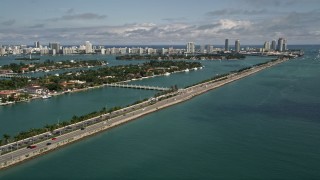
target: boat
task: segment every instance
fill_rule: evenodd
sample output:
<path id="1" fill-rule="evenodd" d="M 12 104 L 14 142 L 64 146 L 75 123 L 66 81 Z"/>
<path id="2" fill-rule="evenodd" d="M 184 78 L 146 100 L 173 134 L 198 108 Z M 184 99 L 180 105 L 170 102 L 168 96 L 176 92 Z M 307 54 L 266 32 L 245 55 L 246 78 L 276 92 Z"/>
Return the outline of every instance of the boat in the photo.
<path id="1" fill-rule="evenodd" d="M 183 71 L 188 72 L 189 72 L 189 69 L 186 69 Z"/>
<path id="2" fill-rule="evenodd" d="M 49 95 L 44 95 L 43 94 L 42 99 L 47 99 L 52 97 Z"/>
<path id="3" fill-rule="evenodd" d="M 167 72 L 163 75 L 168 76 L 171 74 L 168 72 Z"/>

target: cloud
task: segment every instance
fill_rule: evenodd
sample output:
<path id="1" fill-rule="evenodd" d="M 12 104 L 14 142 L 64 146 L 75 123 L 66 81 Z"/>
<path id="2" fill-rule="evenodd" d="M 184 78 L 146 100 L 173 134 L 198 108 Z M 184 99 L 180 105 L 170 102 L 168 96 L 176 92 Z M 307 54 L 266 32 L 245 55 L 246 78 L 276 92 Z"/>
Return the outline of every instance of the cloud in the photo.
<path id="1" fill-rule="evenodd" d="M 12 19 L 10 20 L 8 20 L 1 23 L 1 24 L 6 26 L 10 26 L 14 24 L 15 24 L 16 20 Z"/>
<path id="2" fill-rule="evenodd" d="M 56 22 L 58 21 L 62 21 L 79 20 L 99 20 L 107 18 L 107 16 L 105 15 L 100 15 L 93 13 L 83 13 L 81 14 L 75 14 L 69 15 L 71 14 L 65 15 L 62 16 L 62 17 L 47 19 L 50 21 Z"/>
<path id="3" fill-rule="evenodd" d="M 177 18 L 166 18 L 162 19 L 163 21 L 174 22 L 178 22 L 185 21 L 188 19 L 185 17 L 179 17 Z"/>
<path id="4" fill-rule="evenodd" d="M 307 3 L 310 4 L 314 3 L 315 4 L 319 4 L 319 0 L 304 0 L 306 1 L 298 0 L 241 0 L 247 5 L 257 7 L 267 7 L 265 6 L 274 7 L 285 7 L 297 5 L 303 5 Z"/>
<path id="5" fill-rule="evenodd" d="M 217 10 L 209 12 L 206 13 L 207 16 L 219 16 L 236 15 L 261 15 L 266 14 L 269 12 L 265 9 L 257 10 L 251 10 L 235 9 L 220 9 L 222 10 Z"/>
<path id="6" fill-rule="evenodd" d="M 39 40 L 42 42 L 59 41 L 63 44 L 83 44 L 85 40 L 89 40 L 96 44 L 118 45 L 133 44 L 184 44 L 189 41 L 193 41 L 198 44 L 214 42 L 214 45 L 223 43 L 225 38 L 234 39 L 240 39 L 243 44 L 263 44 L 264 41 L 270 41 L 281 36 L 287 38 L 289 43 L 318 43 L 320 40 L 320 9 L 307 12 L 294 12 L 282 14 L 281 13 L 259 19 L 252 19 L 248 18 L 244 20 L 238 20 L 238 17 L 231 17 L 204 21 L 202 22 L 181 22 L 169 21 L 166 23 L 137 23 L 109 26 L 78 26 L 58 28 L 50 26 L 50 22 L 47 24 L 36 24 L 27 28 L 12 28 L 2 26 L 1 32 L 7 36 L 0 36 L 0 42 L 10 42 L 14 41 L 19 42 L 24 41 L 27 43 Z M 248 13 L 243 10 L 242 13 Z"/>
<path id="7" fill-rule="evenodd" d="M 251 5 L 259 7 L 264 6 L 275 6 L 273 7 L 282 6 L 286 6 L 295 4 L 299 2 L 299 0 L 270 0 L 266 1 L 260 0 L 262 1 L 256 0 L 243 0 L 245 3 Z"/>
<path id="8" fill-rule="evenodd" d="M 33 25 L 28 27 L 29 28 L 44 28 L 45 26 L 45 24 L 37 24 Z"/>
<path id="9" fill-rule="evenodd" d="M 66 12 L 67 14 L 71 14 L 74 13 L 74 8 L 69 8 Z"/>

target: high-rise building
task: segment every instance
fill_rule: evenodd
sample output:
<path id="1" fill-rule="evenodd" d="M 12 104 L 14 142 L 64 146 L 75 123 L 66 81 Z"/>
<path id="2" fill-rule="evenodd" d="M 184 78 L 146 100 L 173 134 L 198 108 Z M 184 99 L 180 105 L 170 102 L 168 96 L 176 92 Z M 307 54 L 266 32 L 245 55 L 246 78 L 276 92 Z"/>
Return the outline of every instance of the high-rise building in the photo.
<path id="1" fill-rule="evenodd" d="M 272 40 L 271 47 L 270 49 L 272 50 L 276 50 L 276 40 Z"/>
<path id="2" fill-rule="evenodd" d="M 206 51 L 208 51 L 205 53 L 212 53 L 213 51 L 213 47 L 215 46 L 211 45 L 207 45 L 206 47 Z"/>
<path id="3" fill-rule="evenodd" d="M 265 51 L 269 51 L 270 49 L 270 42 L 268 41 L 267 40 L 264 44 L 264 49 Z"/>
<path id="4" fill-rule="evenodd" d="M 277 50 L 280 52 L 284 51 L 284 45 L 285 39 L 283 38 L 279 38 L 278 41 L 278 45 Z"/>
<path id="5" fill-rule="evenodd" d="M 225 51 L 229 51 L 229 39 L 225 39 Z"/>
<path id="6" fill-rule="evenodd" d="M 240 40 L 239 39 L 235 41 L 235 52 L 240 52 Z"/>
<path id="7" fill-rule="evenodd" d="M 5 52 L 5 48 L 0 47 L 0 56 L 5 55 L 6 51 Z"/>
<path id="8" fill-rule="evenodd" d="M 200 53 L 206 53 L 205 45 L 201 45 L 200 48 Z"/>
<path id="9" fill-rule="evenodd" d="M 56 54 L 60 54 L 60 44 L 55 42 L 56 43 L 49 43 L 49 46 L 51 50 L 56 50 L 54 51 L 55 53 Z"/>
<path id="10" fill-rule="evenodd" d="M 187 45 L 187 53 L 193 54 L 194 52 L 195 54 L 195 46 L 194 42 L 188 42 Z"/>
<path id="11" fill-rule="evenodd" d="M 287 39 L 284 39 L 283 48 L 282 46 L 283 51 L 286 51 L 287 49 Z"/>
<path id="12" fill-rule="evenodd" d="M 34 47 L 36 48 L 40 48 L 40 43 L 41 42 L 37 41 L 35 42 L 34 43 Z"/>
<path id="13" fill-rule="evenodd" d="M 86 54 L 92 53 L 93 52 L 92 43 L 91 45 L 90 41 L 86 41 L 85 44 L 85 50 Z"/>

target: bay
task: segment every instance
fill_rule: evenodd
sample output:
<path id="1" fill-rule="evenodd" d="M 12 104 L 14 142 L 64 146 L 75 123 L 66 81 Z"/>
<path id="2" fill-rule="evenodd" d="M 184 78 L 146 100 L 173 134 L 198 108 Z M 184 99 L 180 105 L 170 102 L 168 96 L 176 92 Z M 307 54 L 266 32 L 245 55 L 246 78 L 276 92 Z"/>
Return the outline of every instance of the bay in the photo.
<path id="1" fill-rule="evenodd" d="M 184 103 L 148 115 L 131 122 L 45 155 L 12 168 L 0 171 L 0 179 L 320 179 L 320 173 L 320 123 L 320 98 L 319 94 L 320 88 L 318 81 L 320 77 L 320 61 L 316 58 L 320 46 L 314 47 L 304 47 L 306 53 L 305 57 L 289 61 L 204 94 Z"/>

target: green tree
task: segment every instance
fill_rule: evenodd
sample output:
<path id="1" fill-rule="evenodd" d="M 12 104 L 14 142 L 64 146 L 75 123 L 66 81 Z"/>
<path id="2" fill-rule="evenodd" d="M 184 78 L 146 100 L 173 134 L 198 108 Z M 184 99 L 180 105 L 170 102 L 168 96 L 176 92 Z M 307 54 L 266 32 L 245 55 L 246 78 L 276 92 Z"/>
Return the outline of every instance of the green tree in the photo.
<path id="1" fill-rule="evenodd" d="M 11 136 L 7 134 L 3 134 L 3 138 L 5 142 L 5 144 L 8 144 L 9 140 Z"/>

